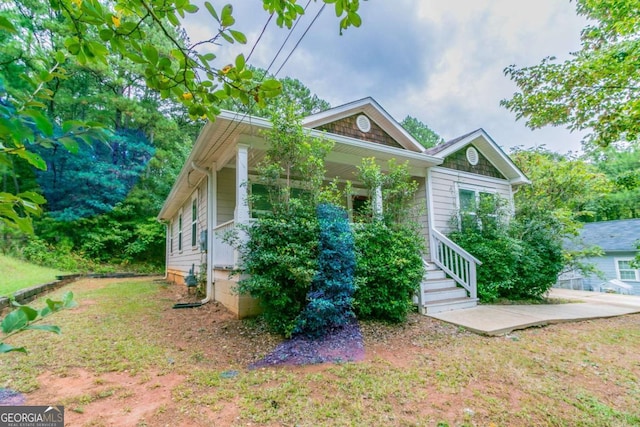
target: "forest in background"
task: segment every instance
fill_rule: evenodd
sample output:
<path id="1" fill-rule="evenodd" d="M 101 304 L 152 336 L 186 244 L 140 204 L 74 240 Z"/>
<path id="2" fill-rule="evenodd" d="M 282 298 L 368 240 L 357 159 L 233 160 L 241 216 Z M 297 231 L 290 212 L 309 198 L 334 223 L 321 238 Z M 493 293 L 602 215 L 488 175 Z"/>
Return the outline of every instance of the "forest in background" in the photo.
<path id="1" fill-rule="evenodd" d="M 111 269 L 160 270 L 164 262 L 164 226 L 156 221 L 156 216 L 194 142 L 204 119 L 194 119 L 187 106 L 170 98 L 163 99 L 159 90 L 149 88 L 146 65 L 116 52 L 102 52 L 106 61 L 84 63 L 68 60 L 64 62 L 67 79 L 48 75 L 43 84 L 53 94 L 45 106 L 46 114 L 52 124 L 79 121 L 99 124 L 112 131 L 106 141 L 87 133 L 81 140 L 60 138 L 56 143 L 39 145 L 33 149 L 46 163 L 46 170 L 35 168 L 31 159 L 14 156 L 7 157 L 11 164 L 0 163 L 0 191 L 15 194 L 33 191 L 44 196 L 43 214 L 34 218 L 34 234 L 30 235 L 0 223 L 0 247 L 2 252 L 54 267 L 72 271 Z M 640 150 L 636 142 L 613 143 L 604 148 L 595 144 L 585 144 L 584 154 L 563 155 L 541 148 L 519 148 L 509 154 L 534 183 L 516 193 L 517 209 L 532 212 L 552 212 L 565 225 L 568 235 L 575 233 L 582 222 L 640 218 Z M 28 87 L 24 76 L 39 72 L 43 58 L 65 47 L 66 27 L 48 5 L 32 0 L 14 1 L 15 9 L 5 8 L 0 12 L 20 30 L 19 39 L 0 31 L 0 102 L 9 113 L 11 107 L 5 100 L 14 92 Z M 309 114 L 327 109 L 329 105 L 296 79 L 282 78 L 282 95 L 261 106 L 250 108 L 229 98 L 220 102 L 220 108 L 245 111 L 265 117 L 289 104 L 295 104 L 299 114 Z M 418 119 L 408 116 L 400 123 L 426 147 L 442 142 L 442 138 Z M 160 57 L 169 56 L 173 47 L 163 33 L 151 24 L 145 31 Z M 88 32 L 85 36 L 94 47 L 104 42 L 98 32 Z M 265 70 L 253 70 L 253 80 L 262 81 Z M 63 134 L 67 130 L 56 125 L 51 130 L 51 134 Z M 173 37 L 186 43 L 186 34 L 177 31 Z"/>

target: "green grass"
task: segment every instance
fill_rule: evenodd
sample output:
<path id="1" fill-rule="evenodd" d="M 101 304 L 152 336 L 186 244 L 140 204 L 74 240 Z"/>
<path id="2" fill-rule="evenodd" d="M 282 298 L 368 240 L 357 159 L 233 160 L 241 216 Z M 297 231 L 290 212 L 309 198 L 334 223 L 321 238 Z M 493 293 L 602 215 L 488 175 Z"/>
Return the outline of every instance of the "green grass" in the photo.
<path id="1" fill-rule="evenodd" d="M 25 288 L 54 281 L 57 275 L 69 274 L 68 273 L 53 269 L 39 266 L 10 257 L 4 255 L 0 255 L 0 284 L 0 296 L 10 296 L 16 291 Z"/>
<path id="2" fill-rule="evenodd" d="M 36 391 L 43 371 L 64 377 L 82 369 L 97 378 L 110 372 L 129 373 L 133 382 L 149 384 L 144 393 L 155 393 L 150 383 L 167 374 L 179 374 L 184 380 L 171 387 L 171 399 L 146 420 L 151 425 L 166 425 L 168 413 L 172 425 L 200 424 L 203 411 L 214 421 L 219 414 L 236 412 L 229 425 L 370 426 L 493 426 L 631 426 L 640 424 L 640 353 L 636 350 L 640 337 L 640 315 L 565 324 L 516 332 L 518 340 L 501 337 L 482 337 L 425 318 L 413 319 L 433 326 L 433 331 L 424 328 L 420 334 L 403 334 L 393 353 L 405 355 L 399 361 L 371 354 L 364 362 L 327 365 L 308 369 L 289 367 L 250 370 L 235 357 L 247 351 L 254 355 L 270 351 L 272 343 L 256 323 L 207 318 L 206 311 L 172 311 L 174 290 L 151 280 L 126 280 L 118 281 L 80 281 L 57 291 L 73 290 L 80 308 L 56 313 L 48 322 L 61 326 L 62 336 L 32 331 L 11 338 L 11 345 L 25 345 L 31 355 L 5 355 L 0 358 L 0 386 L 24 392 Z M 107 401 L 127 412 L 136 404 L 128 400 L 120 384 L 111 384 L 104 390 L 83 392 L 62 402 L 77 413 L 91 416 L 93 401 Z M 228 370 L 238 370 L 238 376 L 227 379 L 220 374 Z M 365 336 L 368 352 L 373 345 L 386 346 Z M 93 380 L 97 387 L 103 380 Z"/>

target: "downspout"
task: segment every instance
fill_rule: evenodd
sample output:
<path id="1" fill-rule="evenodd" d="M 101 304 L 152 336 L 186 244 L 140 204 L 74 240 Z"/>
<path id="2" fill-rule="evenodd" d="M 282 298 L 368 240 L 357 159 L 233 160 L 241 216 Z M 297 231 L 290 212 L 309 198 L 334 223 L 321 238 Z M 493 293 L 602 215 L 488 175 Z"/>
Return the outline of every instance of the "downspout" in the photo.
<path id="1" fill-rule="evenodd" d="M 207 263 L 206 286 L 206 295 L 204 299 L 200 301 L 200 305 L 207 303 L 213 299 L 213 264 L 214 256 L 213 251 L 214 247 L 213 243 L 214 215 L 214 194 L 212 194 L 212 186 L 215 172 L 213 168 L 202 168 L 192 161 L 191 165 L 193 169 L 205 174 L 206 174 L 207 178 L 207 223 L 206 227 L 207 231 Z"/>
<path id="2" fill-rule="evenodd" d="M 170 229 L 169 231 L 170 223 L 164 223 L 165 227 L 165 271 L 164 275 L 163 280 L 167 280 L 168 276 L 169 251 L 169 247 L 170 243 L 169 241 Z"/>

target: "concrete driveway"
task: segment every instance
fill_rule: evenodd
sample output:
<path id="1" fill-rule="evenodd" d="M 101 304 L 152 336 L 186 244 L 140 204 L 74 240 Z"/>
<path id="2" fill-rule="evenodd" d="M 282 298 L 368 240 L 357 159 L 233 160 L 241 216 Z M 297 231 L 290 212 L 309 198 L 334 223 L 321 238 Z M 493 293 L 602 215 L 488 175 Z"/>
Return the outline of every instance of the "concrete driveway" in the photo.
<path id="1" fill-rule="evenodd" d="M 640 296 L 632 296 L 560 289 L 553 288 L 548 292 L 550 298 L 570 301 L 574 302 L 556 304 L 514 305 L 480 305 L 474 308 L 439 313 L 429 316 L 437 319 L 463 327 L 469 330 L 480 334 L 493 336 L 506 334 L 514 330 L 555 323 L 577 321 L 618 316 L 635 313 L 640 313 Z"/>

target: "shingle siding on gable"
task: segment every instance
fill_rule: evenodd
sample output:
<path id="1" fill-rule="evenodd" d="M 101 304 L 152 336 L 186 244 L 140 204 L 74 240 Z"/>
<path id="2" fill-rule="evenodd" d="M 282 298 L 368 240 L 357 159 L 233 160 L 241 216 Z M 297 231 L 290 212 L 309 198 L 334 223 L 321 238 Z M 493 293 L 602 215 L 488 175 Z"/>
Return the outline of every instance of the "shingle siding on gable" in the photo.
<path id="1" fill-rule="evenodd" d="M 320 126 L 316 129 L 336 134 L 354 138 L 396 148 L 404 148 L 398 143 L 372 120 L 370 118 L 371 125 L 371 129 L 369 132 L 365 133 L 359 130 L 356 121 L 357 117 L 361 114 L 357 114 L 346 118 Z"/>
<path id="2" fill-rule="evenodd" d="M 473 146 L 473 144 L 470 144 L 450 155 L 446 157 L 442 165 L 440 166 L 447 168 L 501 179 L 506 179 L 504 175 L 494 166 L 489 161 L 477 148 L 479 160 L 477 164 L 475 165 L 470 164 L 466 156 L 466 151 L 468 147 Z"/>

